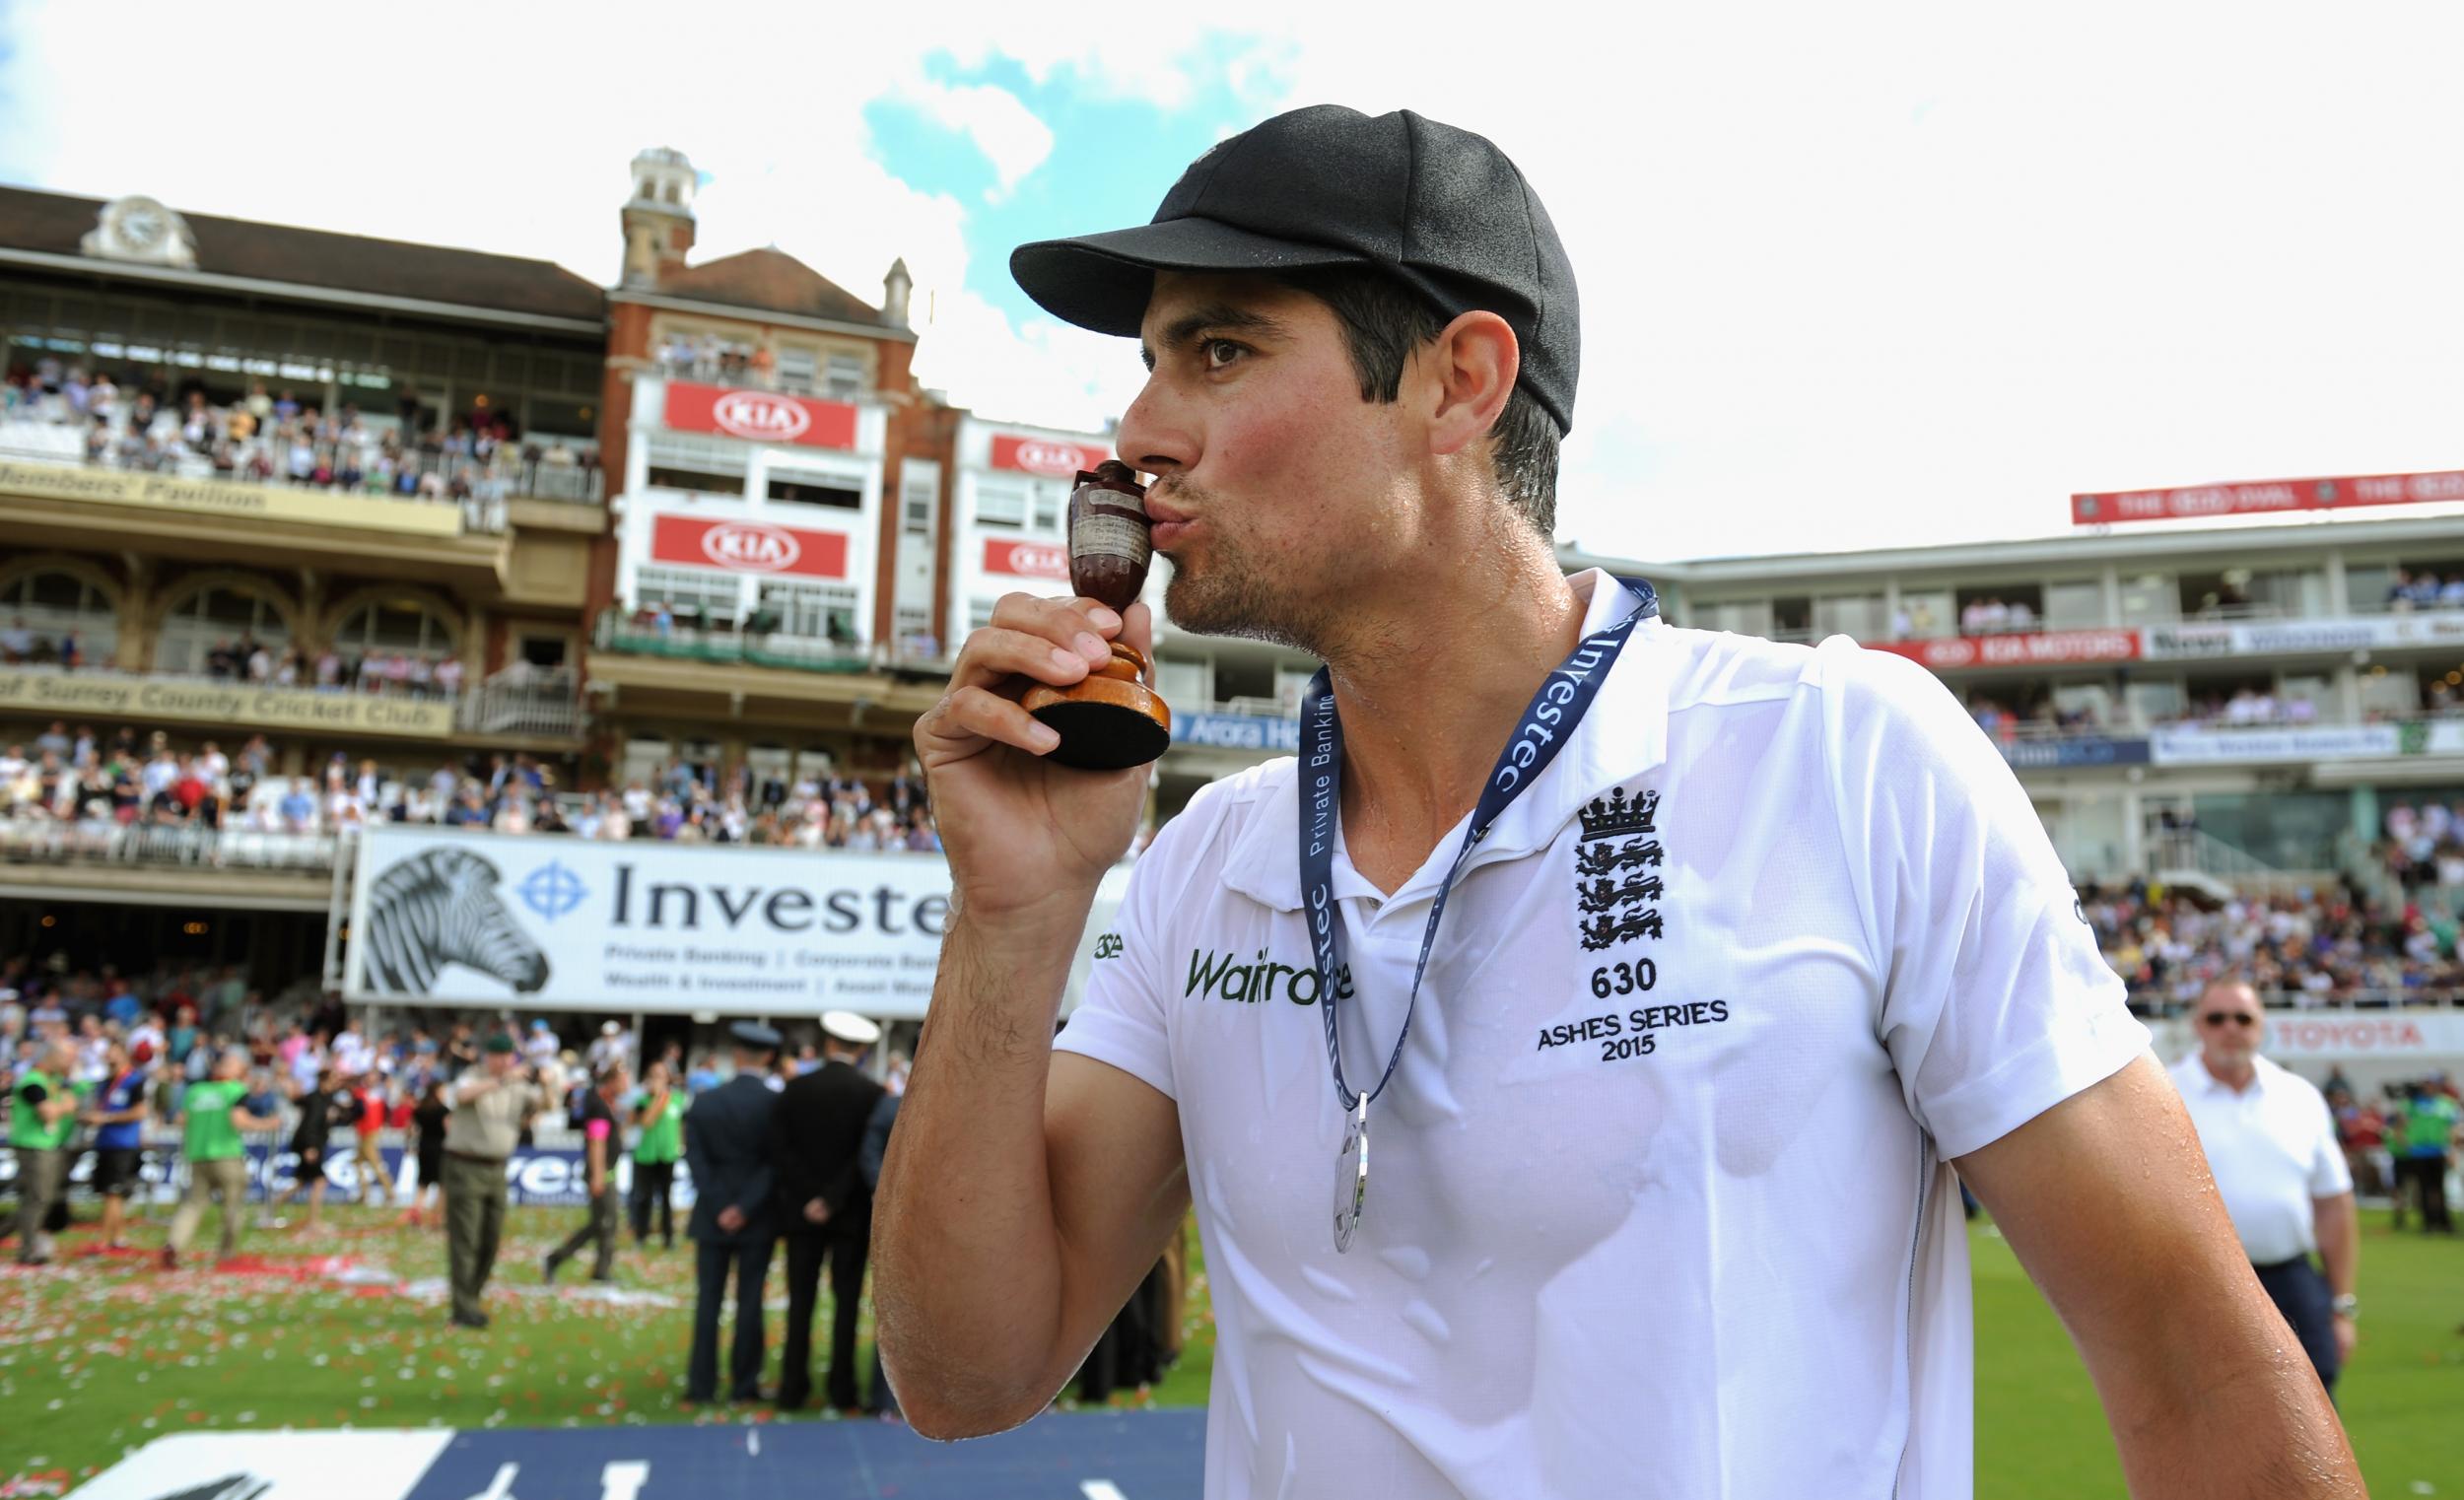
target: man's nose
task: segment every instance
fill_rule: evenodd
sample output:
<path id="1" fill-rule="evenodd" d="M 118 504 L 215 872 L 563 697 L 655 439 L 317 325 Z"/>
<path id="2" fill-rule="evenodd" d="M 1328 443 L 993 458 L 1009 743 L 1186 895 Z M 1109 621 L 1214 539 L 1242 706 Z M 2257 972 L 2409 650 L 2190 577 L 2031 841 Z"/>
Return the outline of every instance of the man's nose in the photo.
<path id="1" fill-rule="evenodd" d="M 1167 380 L 1152 375 L 1125 412 L 1115 435 L 1116 451 L 1131 467 L 1156 476 L 1187 471 L 1196 465 L 1201 450 L 1198 433 L 1185 404 L 1176 399 Z"/>

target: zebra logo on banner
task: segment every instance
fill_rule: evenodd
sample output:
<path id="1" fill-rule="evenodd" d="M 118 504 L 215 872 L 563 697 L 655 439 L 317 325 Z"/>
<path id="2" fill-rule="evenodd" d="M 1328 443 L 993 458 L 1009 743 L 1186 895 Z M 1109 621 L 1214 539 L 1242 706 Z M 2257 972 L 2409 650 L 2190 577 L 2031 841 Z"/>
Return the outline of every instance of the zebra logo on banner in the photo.
<path id="1" fill-rule="evenodd" d="M 447 965 L 461 963 L 526 993 L 538 991 L 547 982 L 550 964 L 541 949 L 518 925 L 498 893 L 502 873 L 492 861 L 460 849 L 434 849 L 394 861 L 377 875 L 368 903 L 368 988 L 382 994 L 425 995 L 434 990 L 438 976 Z"/>

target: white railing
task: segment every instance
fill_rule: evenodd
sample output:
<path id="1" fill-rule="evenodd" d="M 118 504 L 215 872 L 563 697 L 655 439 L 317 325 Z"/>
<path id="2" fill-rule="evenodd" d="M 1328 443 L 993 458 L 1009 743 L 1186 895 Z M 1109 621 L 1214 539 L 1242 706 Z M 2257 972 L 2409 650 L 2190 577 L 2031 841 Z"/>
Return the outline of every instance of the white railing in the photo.
<path id="1" fill-rule="evenodd" d="M 2225 882 L 2246 881 L 2279 882 L 2310 878 L 2325 872 L 2284 870 L 2197 829 L 2175 829 L 2152 832 L 2147 847 L 2149 869 L 2160 873 L 2196 872 Z"/>
<path id="2" fill-rule="evenodd" d="M 313 870 L 331 869 L 340 841 L 335 835 L 209 828 L 192 825 L 120 824 L 93 819 L 68 821 L 14 819 L 0 822 L 0 858 L 12 862 L 109 863 Z"/>
<path id="3" fill-rule="evenodd" d="M 184 444 L 161 440 L 142 449 L 126 449 L 116 441 L 90 457 L 86 447 L 86 428 L 21 416 L 0 419 L 0 457 L 40 463 L 157 474 L 186 482 L 212 482 L 307 489 L 341 498 L 457 504 L 447 491 L 458 479 L 471 493 L 459 500 L 469 531 L 503 531 L 508 499 L 532 499 L 592 506 L 604 500 L 605 475 L 590 454 L 558 462 L 543 453 L 534 460 L 515 444 L 501 445 L 488 461 L 424 446 L 408 446 L 387 456 L 388 470 L 376 469 L 376 444 L 318 442 L 308 444 L 317 464 L 329 473 L 387 474 L 386 479 L 311 484 L 294 481 L 283 472 L 261 473 L 251 460 L 261 454 L 279 469 L 288 467 L 291 446 L 253 438 L 238 450 L 239 462 L 227 468 Z M 417 486 L 408 494 L 398 487 L 407 481 Z"/>
<path id="4" fill-rule="evenodd" d="M 569 737 L 582 732 L 582 715 L 579 695 L 569 674 L 560 672 L 543 681 L 511 680 L 503 674 L 467 691 L 456 707 L 456 725 L 462 732 Z"/>

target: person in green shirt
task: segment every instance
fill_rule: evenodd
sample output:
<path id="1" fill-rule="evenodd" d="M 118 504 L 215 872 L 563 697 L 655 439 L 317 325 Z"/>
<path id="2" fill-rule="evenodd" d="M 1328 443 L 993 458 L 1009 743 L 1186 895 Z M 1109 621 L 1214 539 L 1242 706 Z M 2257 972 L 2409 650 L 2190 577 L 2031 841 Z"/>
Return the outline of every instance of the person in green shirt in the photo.
<path id="1" fill-rule="evenodd" d="M 2418 1193 L 2425 1232 L 2455 1233 L 2446 1198 L 2445 1184 L 2450 1148 L 2457 1131 L 2460 1111 L 2456 1101 L 2426 1083 L 2410 1084 L 2401 1120 L 2390 1126 L 2398 1185 L 2396 1193 L 2399 1228 L 2402 1215 L 2405 1184 L 2412 1184 Z"/>
<path id="2" fill-rule="evenodd" d="M 652 1062 L 635 1099 L 634 1121 L 640 1132 L 633 1154 L 634 1163 L 629 1207 L 633 1236 L 638 1247 L 649 1237 L 652 1205 L 656 1205 L 663 1248 L 673 1250 L 674 1240 L 671 1194 L 675 1164 L 681 1157 L 685 1101 L 674 1091 L 668 1065 L 663 1060 Z"/>
<path id="3" fill-rule="evenodd" d="M 245 1205 L 247 1183 L 243 1130 L 271 1131 L 279 1123 L 248 1111 L 242 1103 L 248 1091 L 242 1077 L 249 1060 L 245 1052 L 233 1048 L 218 1057 L 208 1080 L 188 1086 L 180 1106 L 185 1119 L 182 1151 L 189 1169 L 188 1189 L 174 1217 L 162 1264 L 174 1269 L 197 1230 L 210 1199 L 219 1200 L 222 1210 L 220 1253 L 226 1259 L 236 1251 L 238 1223 Z"/>
<path id="4" fill-rule="evenodd" d="M 9 1142 L 17 1165 L 18 1218 L 18 1262 L 33 1265 L 48 1263 L 52 1257 L 52 1237 L 42 1226 L 53 1204 L 62 1194 L 71 1154 L 68 1149 L 76 1122 L 78 1099 L 66 1080 L 76 1061 L 75 1048 L 64 1040 L 55 1040 L 39 1057 L 36 1065 L 21 1075 L 11 1092 Z"/>

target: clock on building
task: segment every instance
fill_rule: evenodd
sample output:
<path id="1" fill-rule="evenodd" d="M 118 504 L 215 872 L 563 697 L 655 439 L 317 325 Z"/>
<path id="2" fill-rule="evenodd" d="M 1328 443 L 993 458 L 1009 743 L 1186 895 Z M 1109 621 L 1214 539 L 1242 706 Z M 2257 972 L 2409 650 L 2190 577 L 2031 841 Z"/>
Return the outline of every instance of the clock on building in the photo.
<path id="1" fill-rule="evenodd" d="M 82 238 L 81 248 L 86 255 L 195 270 L 196 262 L 193 235 L 178 214 L 151 197 L 132 196 L 115 199 L 102 208 L 96 229 Z"/>

